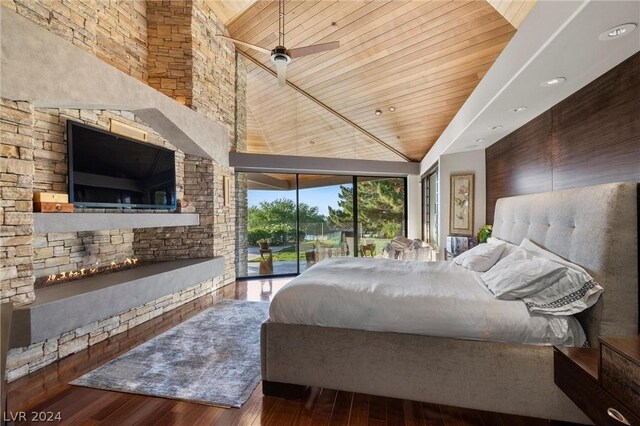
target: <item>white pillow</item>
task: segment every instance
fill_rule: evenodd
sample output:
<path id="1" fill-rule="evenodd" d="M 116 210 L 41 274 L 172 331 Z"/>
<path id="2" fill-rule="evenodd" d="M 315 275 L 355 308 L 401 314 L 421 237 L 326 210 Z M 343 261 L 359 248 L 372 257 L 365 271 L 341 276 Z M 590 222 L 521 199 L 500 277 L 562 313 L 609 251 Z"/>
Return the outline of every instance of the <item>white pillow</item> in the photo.
<path id="1" fill-rule="evenodd" d="M 552 261 L 559 263 L 567 267 L 588 275 L 588 273 L 580 266 L 566 260 L 559 256 L 554 253 L 542 248 L 531 241 L 527 238 L 524 238 L 521 242 L 519 247 L 534 255 L 545 258 Z"/>
<path id="2" fill-rule="evenodd" d="M 484 272 L 490 269 L 498 260 L 504 249 L 505 244 L 502 243 L 498 244 L 480 244 L 470 249 L 454 258 L 453 262 L 468 269 L 478 272 Z"/>
<path id="3" fill-rule="evenodd" d="M 505 244 L 505 248 L 501 255 L 499 260 L 501 260 L 514 252 L 518 247 L 517 245 L 508 242 L 495 237 L 489 237 L 487 241 L 487 243 L 492 244 L 496 244 L 501 243 Z"/>
<path id="4" fill-rule="evenodd" d="M 555 315 L 572 315 L 580 312 L 595 304 L 604 290 L 583 268 L 564 259 L 553 253 L 539 247 L 527 239 L 521 242 L 521 247 L 537 256 L 543 257 L 567 268 L 566 272 L 552 285 L 536 293 L 531 294 L 522 298 L 531 313 L 541 313 Z"/>
<path id="5" fill-rule="evenodd" d="M 490 292 L 498 299 L 512 300 L 530 295 L 548 287 L 555 283 L 567 268 L 555 262 L 540 257 L 534 256 L 522 249 L 519 248 L 499 262 L 492 268 L 481 275 L 481 279 Z"/>

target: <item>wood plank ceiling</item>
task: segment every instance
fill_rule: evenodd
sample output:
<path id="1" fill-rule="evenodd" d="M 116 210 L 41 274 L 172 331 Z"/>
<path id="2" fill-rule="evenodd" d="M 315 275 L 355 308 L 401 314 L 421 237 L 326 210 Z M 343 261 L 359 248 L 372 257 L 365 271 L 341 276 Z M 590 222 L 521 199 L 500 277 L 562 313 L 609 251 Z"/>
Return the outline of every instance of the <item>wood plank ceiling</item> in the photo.
<path id="1" fill-rule="evenodd" d="M 533 5 L 534 1 L 464 0 L 445 1 L 407 0 L 338 0 L 306 1 L 288 0 L 286 4 L 286 44 L 288 48 L 338 40 L 342 47 L 331 52 L 295 59 L 288 66 L 288 80 L 338 113 L 390 145 L 412 160 L 419 162 L 435 142 L 507 44 Z M 275 77 L 247 60 L 248 152 L 342 158 L 402 161 L 400 157 L 290 87 L 278 87 Z M 227 25 L 231 37 L 267 48 L 274 48 L 278 40 L 278 1 L 257 1 Z M 242 51 L 273 70 L 273 65 L 266 54 L 240 47 Z M 375 109 L 381 110 L 383 115 L 375 116 Z"/>

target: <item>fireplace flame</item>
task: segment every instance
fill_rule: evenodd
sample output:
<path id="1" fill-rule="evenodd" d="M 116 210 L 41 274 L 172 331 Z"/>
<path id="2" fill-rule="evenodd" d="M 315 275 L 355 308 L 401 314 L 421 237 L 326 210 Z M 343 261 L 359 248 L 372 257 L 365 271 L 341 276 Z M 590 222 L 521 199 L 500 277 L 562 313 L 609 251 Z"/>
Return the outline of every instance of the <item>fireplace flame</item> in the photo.
<path id="1" fill-rule="evenodd" d="M 132 267 L 138 263 L 138 258 L 128 258 L 119 264 L 113 261 L 107 266 L 99 267 L 99 261 L 92 267 L 86 268 L 82 268 L 78 270 L 48 275 L 44 284 L 54 284 L 95 274 L 106 271 L 112 271 Z"/>

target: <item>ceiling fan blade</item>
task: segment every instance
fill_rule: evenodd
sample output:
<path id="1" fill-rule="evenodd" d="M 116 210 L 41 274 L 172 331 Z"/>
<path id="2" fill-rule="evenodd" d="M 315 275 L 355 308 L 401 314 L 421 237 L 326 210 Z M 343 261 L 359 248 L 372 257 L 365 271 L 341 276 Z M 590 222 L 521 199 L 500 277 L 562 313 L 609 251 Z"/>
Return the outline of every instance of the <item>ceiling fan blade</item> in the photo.
<path id="1" fill-rule="evenodd" d="M 287 63 L 284 61 L 275 61 L 279 86 L 284 87 L 282 86 L 286 86 L 286 73 Z"/>
<path id="2" fill-rule="evenodd" d="M 338 41 L 333 41 L 335 42 L 330 42 L 319 44 L 301 47 L 294 48 L 289 50 L 289 54 L 291 58 L 296 58 L 309 55 L 323 52 L 339 48 L 341 43 Z"/>
<path id="3" fill-rule="evenodd" d="M 256 50 L 264 53 L 271 54 L 271 50 L 258 46 L 238 40 L 222 35 L 218 34 L 217 37 L 223 38 L 232 42 L 236 44 Z"/>

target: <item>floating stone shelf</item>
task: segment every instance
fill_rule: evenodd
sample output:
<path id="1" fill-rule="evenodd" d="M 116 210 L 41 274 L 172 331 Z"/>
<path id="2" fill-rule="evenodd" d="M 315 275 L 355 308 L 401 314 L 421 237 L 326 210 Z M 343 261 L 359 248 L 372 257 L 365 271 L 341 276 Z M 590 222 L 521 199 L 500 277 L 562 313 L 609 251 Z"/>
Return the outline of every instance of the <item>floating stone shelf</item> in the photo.
<path id="1" fill-rule="evenodd" d="M 34 213 L 34 227 L 35 233 L 94 231 L 116 229 L 168 227 L 199 225 L 199 215 L 194 213 Z"/>
<path id="2" fill-rule="evenodd" d="M 21 347 L 40 342 L 94 322 L 106 319 L 132 308 L 142 305 L 166 295 L 173 294 L 224 273 L 225 267 L 224 257 L 205 258 L 168 261 L 145 265 L 122 271 L 103 274 L 34 290 L 36 294 L 35 303 L 14 309 L 10 347 Z"/>

